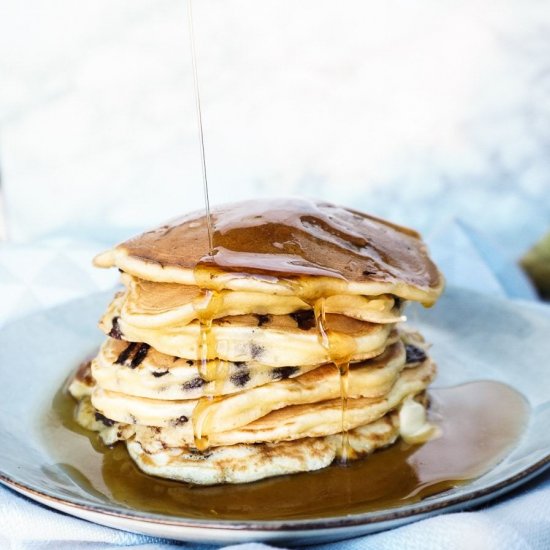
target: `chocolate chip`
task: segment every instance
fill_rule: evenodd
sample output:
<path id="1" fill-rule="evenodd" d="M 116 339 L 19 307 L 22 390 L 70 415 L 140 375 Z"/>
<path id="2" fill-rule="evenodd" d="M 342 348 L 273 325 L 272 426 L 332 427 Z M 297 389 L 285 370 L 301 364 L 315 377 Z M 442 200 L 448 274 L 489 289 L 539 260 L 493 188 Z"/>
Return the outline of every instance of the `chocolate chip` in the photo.
<path id="1" fill-rule="evenodd" d="M 186 363 L 187 361 L 187 365 L 192 366 L 194 365 L 194 362 L 191 360 L 187 360 Z"/>
<path id="2" fill-rule="evenodd" d="M 315 326 L 315 318 L 313 310 L 300 310 L 290 314 L 290 316 L 294 319 L 298 326 L 302 330 L 309 330 Z"/>
<path id="3" fill-rule="evenodd" d="M 109 427 L 113 426 L 116 422 L 113 420 L 108 418 L 99 412 L 95 412 L 95 420 L 101 422 L 106 426 Z"/>
<path id="4" fill-rule="evenodd" d="M 260 327 L 269 322 L 271 318 L 270 315 L 263 315 L 259 314 L 256 316 L 258 320 L 258 326 Z"/>
<path id="5" fill-rule="evenodd" d="M 246 362 L 242 361 L 238 362 L 233 362 L 234 366 L 238 368 L 241 368 L 245 366 L 246 364 Z"/>
<path id="6" fill-rule="evenodd" d="M 121 364 L 119 365 L 125 364 L 131 354 L 138 344 L 136 343 L 131 343 L 120 353 L 115 362 L 115 364 Z"/>
<path id="7" fill-rule="evenodd" d="M 427 357 L 426 352 L 421 348 L 412 344 L 405 344 L 406 354 L 406 363 L 415 363 L 424 361 Z"/>
<path id="8" fill-rule="evenodd" d="M 134 369 L 141 364 L 147 355 L 147 354 L 151 346 L 145 343 L 142 343 L 136 351 L 130 364 L 130 368 Z"/>
<path id="9" fill-rule="evenodd" d="M 155 378 L 159 378 L 169 373 L 168 369 L 167 369 L 163 371 L 152 371 L 151 373 Z"/>
<path id="10" fill-rule="evenodd" d="M 272 368 L 271 375 L 274 380 L 282 380 L 286 379 L 300 371 L 299 370 L 299 367 L 291 366 L 287 366 L 283 367 Z"/>
<path id="11" fill-rule="evenodd" d="M 116 339 L 121 340 L 123 336 L 119 326 L 119 318 L 120 317 L 116 316 L 112 318 L 112 327 L 108 335 L 112 338 Z"/>
<path id="12" fill-rule="evenodd" d="M 182 425 L 188 422 L 188 417 L 187 417 L 183 415 L 173 420 L 172 421 L 172 425 L 177 426 Z"/>
<path id="13" fill-rule="evenodd" d="M 191 455 L 194 459 L 198 459 L 203 460 L 209 458 L 212 454 L 212 452 L 208 451 L 199 451 L 198 449 L 192 448 L 188 448 L 188 454 Z"/>
<path id="14" fill-rule="evenodd" d="M 197 377 L 195 378 L 190 380 L 182 385 L 183 390 L 186 391 L 199 388 L 205 385 L 206 381 L 202 378 L 201 377 Z"/>
<path id="15" fill-rule="evenodd" d="M 241 369 L 235 373 L 230 376 L 230 380 L 233 385 L 237 387 L 244 387 L 250 380 L 250 373 L 248 369 Z"/>

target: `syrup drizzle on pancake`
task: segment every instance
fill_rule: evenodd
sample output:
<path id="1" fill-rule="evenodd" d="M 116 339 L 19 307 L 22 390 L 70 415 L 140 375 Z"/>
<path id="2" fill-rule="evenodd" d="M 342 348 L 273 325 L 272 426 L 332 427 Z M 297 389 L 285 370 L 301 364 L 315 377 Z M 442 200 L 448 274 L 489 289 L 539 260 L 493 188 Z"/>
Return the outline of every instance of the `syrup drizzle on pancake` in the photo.
<path id="1" fill-rule="evenodd" d="M 396 289 L 407 287 L 418 289 L 430 304 L 439 295 L 443 282 L 441 275 L 429 257 L 425 244 L 416 232 L 359 212 L 323 202 L 305 199 L 288 198 L 251 200 L 214 207 L 211 211 L 211 226 L 213 230 L 213 250 L 209 255 L 208 224 L 204 211 L 191 213 L 179 219 L 126 241 L 114 249 L 142 264 L 181 270 L 193 269 L 199 263 L 209 264 L 213 277 L 208 283 L 208 288 L 220 288 L 219 276 L 234 278 L 253 275 L 265 282 L 276 282 L 281 278 L 294 279 L 301 276 L 314 276 L 316 288 L 322 277 L 324 283 L 340 289 L 344 294 L 350 282 L 394 284 Z M 116 259 L 110 254 L 96 262 L 101 266 L 116 265 Z M 337 289 L 331 288 L 331 294 L 335 294 Z"/>
<path id="2" fill-rule="evenodd" d="M 221 367 L 227 370 L 228 363 L 219 361 L 216 355 L 216 341 L 212 332 L 212 322 L 219 310 L 222 299 L 220 293 L 214 290 L 203 289 L 204 299 L 194 307 L 199 319 L 199 375 L 208 382 L 213 381 L 213 394 L 202 397 L 195 408 L 192 418 L 194 433 L 195 446 L 202 451 L 208 448 L 208 425 L 202 422 L 198 424 L 198 419 L 202 417 L 202 413 L 216 398 L 216 394 L 219 394 L 224 381 L 227 377 L 227 372 L 220 372 Z M 200 272 L 196 272 L 196 277 L 200 286 Z"/>
<path id="3" fill-rule="evenodd" d="M 346 414 L 349 391 L 349 370 L 350 360 L 356 350 L 355 342 L 352 337 L 338 332 L 332 331 L 327 325 L 325 310 L 325 298 L 321 297 L 315 301 L 314 306 L 315 319 L 319 341 L 327 351 L 328 356 L 336 368 L 338 372 L 340 380 L 340 393 L 342 416 L 342 425 L 341 432 L 342 436 L 339 456 L 342 463 L 346 463 L 350 459 L 354 458 L 354 451 L 350 445 L 346 420 Z"/>

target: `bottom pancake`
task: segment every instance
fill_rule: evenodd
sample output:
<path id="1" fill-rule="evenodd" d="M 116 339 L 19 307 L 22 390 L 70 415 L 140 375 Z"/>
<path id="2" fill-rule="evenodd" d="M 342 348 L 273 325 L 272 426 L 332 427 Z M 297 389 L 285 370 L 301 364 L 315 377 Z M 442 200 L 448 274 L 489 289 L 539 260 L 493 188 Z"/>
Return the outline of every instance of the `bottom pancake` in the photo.
<path id="1" fill-rule="evenodd" d="M 421 443 L 438 435 L 438 428 L 426 421 L 426 399 L 423 390 L 415 395 L 409 394 L 390 411 L 374 420 L 348 431 L 346 444 L 341 433 L 316 437 L 305 437 L 288 441 L 249 443 L 240 443 L 209 448 L 202 452 L 190 445 L 167 447 L 158 440 L 154 444 L 146 438 L 143 444 L 132 427 L 113 422 L 94 409 L 88 396 L 83 396 L 77 407 L 76 421 L 84 427 L 97 432 L 106 444 L 111 445 L 122 439 L 126 445 L 131 457 L 142 471 L 154 476 L 202 485 L 211 485 L 225 483 L 245 483 L 276 476 L 317 470 L 329 466 L 345 452 L 347 459 L 357 459 L 395 442 L 400 435 L 408 443 Z"/>
<path id="2" fill-rule="evenodd" d="M 150 475 L 202 485 L 210 485 L 226 483 L 245 483 L 282 475 L 318 470 L 328 466 L 338 458 L 342 445 L 342 434 L 275 443 L 241 444 L 212 448 L 202 453 L 188 447 L 180 448 L 170 448 L 153 453 L 146 452 L 138 441 L 131 440 L 126 443 L 130 455 L 141 470 Z M 363 456 L 393 443 L 399 435 L 398 413 L 393 412 L 370 424 L 348 432 L 349 446 L 356 457 Z"/>
<path id="3" fill-rule="evenodd" d="M 190 446 L 160 448 L 154 451 L 147 451 L 134 436 L 124 442 L 131 457 L 140 469 L 149 475 L 201 485 L 212 485 L 226 483 L 246 483 L 281 475 L 318 470 L 328 466 L 340 457 L 342 449 L 342 433 L 321 437 L 306 437 L 298 440 L 270 443 L 240 444 L 210 448 L 202 452 Z M 394 443 L 400 434 L 400 423 L 402 415 L 395 410 L 375 421 L 348 432 L 347 455 L 359 458 Z M 88 397 L 79 402 L 76 419 L 83 427 L 98 432 L 105 444 L 115 444 L 123 433 L 127 433 L 123 426 L 117 423 L 113 424 L 94 409 Z"/>

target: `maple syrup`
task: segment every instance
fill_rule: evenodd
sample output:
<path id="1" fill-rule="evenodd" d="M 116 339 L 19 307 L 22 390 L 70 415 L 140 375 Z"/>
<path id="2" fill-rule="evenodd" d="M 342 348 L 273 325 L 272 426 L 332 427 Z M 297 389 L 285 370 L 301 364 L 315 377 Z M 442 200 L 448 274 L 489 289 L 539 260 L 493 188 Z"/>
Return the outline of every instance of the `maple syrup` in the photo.
<path id="1" fill-rule="evenodd" d="M 354 339 L 348 335 L 331 330 L 327 325 L 325 309 L 325 297 L 320 297 L 315 301 L 313 306 L 316 326 L 319 340 L 327 352 L 329 359 L 334 365 L 338 372 L 340 384 L 341 414 L 341 442 L 340 451 L 338 454 L 340 460 L 344 464 L 350 459 L 354 458 L 355 453 L 353 449 L 349 444 L 348 430 L 346 420 L 347 403 L 349 392 L 349 364 L 356 350 L 356 345 Z"/>
<path id="2" fill-rule="evenodd" d="M 409 445 L 400 440 L 388 448 L 377 451 L 364 459 L 349 462 L 345 467 L 335 464 L 319 471 L 287 475 L 241 485 L 223 485 L 204 487 L 152 477 L 140 471 L 130 458 L 123 442 L 108 448 L 101 443 L 97 434 L 80 428 L 73 419 L 75 401 L 63 390 L 59 390 L 42 431 L 53 461 L 69 475 L 77 485 L 97 498 L 133 509 L 189 518 L 227 520 L 272 520 L 309 519 L 331 516 L 342 516 L 384 509 L 416 502 L 470 481 L 489 471 L 516 446 L 527 423 L 529 408 L 522 395 L 509 386 L 494 381 L 480 381 L 447 388 L 430 389 L 429 394 L 431 403 L 429 419 L 440 427 L 441 436 L 420 445 Z"/>

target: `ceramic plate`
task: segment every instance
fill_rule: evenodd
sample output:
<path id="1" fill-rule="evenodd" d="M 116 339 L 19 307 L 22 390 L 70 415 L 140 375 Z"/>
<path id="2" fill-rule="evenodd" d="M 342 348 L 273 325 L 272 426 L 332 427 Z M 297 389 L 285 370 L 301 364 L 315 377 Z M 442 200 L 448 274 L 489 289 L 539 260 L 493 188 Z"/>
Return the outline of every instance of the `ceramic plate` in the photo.
<path id="1" fill-rule="evenodd" d="M 55 420 L 51 411 L 52 399 L 71 370 L 101 342 L 102 336 L 96 328 L 96 322 L 111 296 L 99 294 L 33 315 L 5 326 L 0 334 L 0 481 L 31 498 L 58 510 L 95 522 L 125 530 L 181 540 L 220 543 L 260 540 L 300 544 L 342 539 L 391 528 L 439 513 L 459 510 L 478 505 L 509 491 L 538 474 L 550 464 L 550 404 L 548 400 L 550 343 L 550 318 L 530 307 L 457 289 L 448 289 L 434 309 L 413 308 L 408 312 L 411 324 L 418 326 L 433 345 L 432 353 L 439 365 L 438 386 L 453 385 L 472 380 L 493 379 L 507 383 L 525 394 L 532 408 L 529 424 L 518 446 L 493 470 L 472 482 L 414 504 L 362 514 L 306 520 L 256 521 L 252 513 L 247 521 L 199 520 L 145 513 L 117 503 L 107 489 L 100 491 L 87 489 L 88 485 L 63 464 L 62 456 L 86 456 L 93 452 L 86 437 L 73 434 L 53 451 L 46 438 Z"/>

